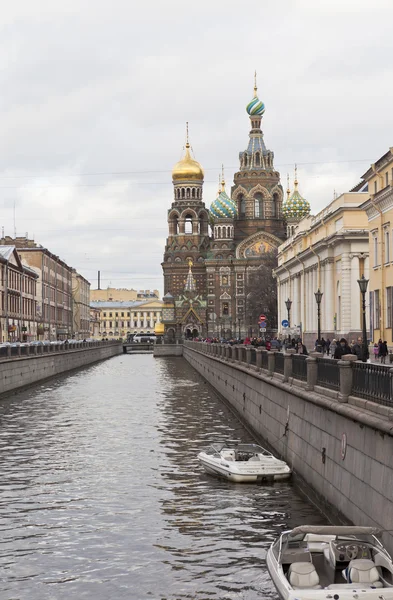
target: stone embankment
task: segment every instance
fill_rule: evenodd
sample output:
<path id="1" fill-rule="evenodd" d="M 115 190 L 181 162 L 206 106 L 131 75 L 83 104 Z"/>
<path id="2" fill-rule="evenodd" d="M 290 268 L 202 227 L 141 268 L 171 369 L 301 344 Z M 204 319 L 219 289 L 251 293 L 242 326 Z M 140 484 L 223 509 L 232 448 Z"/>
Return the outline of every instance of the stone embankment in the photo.
<path id="1" fill-rule="evenodd" d="M 0 358 L 0 396 L 39 382 L 49 378 L 111 357 L 122 353 L 122 344 L 118 342 L 85 342 L 79 345 L 55 345 L 8 348 L 8 356 Z"/>
<path id="2" fill-rule="evenodd" d="M 375 370 L 375 366 L 347 361 L 334 361 L 315 355 L 307 358 L 242 347 L 213 345 L 187 341 L 183 347 L 183 356 L 230 404 L 250 427 L 270 444 L 292 467 L 300 486 L 303 480 L 314 493 L 313 497 L 325 507 L 333 520 L 344 519 L 358 525 L 373 525 L 391 531 L 393 520 L 393 425 L 392 370 Z M 389 551 L 393 552 L 393 533 L 387 532 L 382 536 Z"/>

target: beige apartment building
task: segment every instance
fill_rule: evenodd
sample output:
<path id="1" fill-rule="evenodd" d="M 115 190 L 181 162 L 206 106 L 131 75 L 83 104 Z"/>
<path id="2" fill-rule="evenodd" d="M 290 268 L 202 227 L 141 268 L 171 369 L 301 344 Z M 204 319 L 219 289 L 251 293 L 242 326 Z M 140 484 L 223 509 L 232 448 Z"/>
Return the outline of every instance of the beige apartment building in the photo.
<path id="1" fill-rule="evenodd" d="M 38 275 L 31 269 L 23 265 L 15 247 L 11 246 L 0 246 L 0 338 L 2 342 L 13 341 L 32 341 L 36 339 L 37 331 L 36 309 L 37 305 L 36 299 Z"/>
<path id="2" fill-rule="evenodd" d="M 72 314 L 73 318 L 72 323 L 72 330 L 71 335 L 76 339 L 85 339 L 90 337 L 90 282 L 87 280 L 74 269 L 72 271 Z"/>
<path id="3" fill-rule="evenodd" d="M 291 299 L 290 322 L 296 333 L 300 333 L 308 346 L 312 348 L 317 338 L 318 326 L 317 306 L 315 295 L 318 289 L 323 293 L 321 305 L 321 335 L 326 339 L 345 337 L 351 341 L 362 334 L 361 294 L 357 280 L 364 274 L 367 279 L 369 275 L 369 264 L 368 219 L 362 205 L 367 197 L 367 193 L 349 192 L 339 196 L 315 216 L 307 216 L 298 223 L 292 234 L 278 249 L 278 266 L 275 270 L 278 287 L 278 321 L 280 325 L 288 316 L 286 301 Z"/>
<path id="4" fill-rule="evenodd" d="M 100 332 L 100 317 L 101 309 L 97 308 L 94 308 L 90 307 L 90 337 L 94 338 L 95 339 L 101 339 Z"/>
<path id="5" fill-rule="evenodd" d="M 138 291 L 133 289 L 119 288 L 113 288 L 109 287 L 105 289 L 95 289 L 91 290 L 91 302 L 100 301 L 104 302 L 109 301 L 121 302 L 143 300 L 159 298 L 159 291 L 157 290 L 149 291 L 151 290 L 142 290 Z"/>
<path id="6" fill-rule="evenodd" d="M 151 300 L 115 302 L 105 301 L 99 301 L 91 302 L 91 309 L 95 310 L 99 310 L 100 326 L 100 333 L 101 337 L 126 337 L 127 335 L 141 333 L 153 333 L 157 323 L 161 322 L 163 301 L 156 299 Z"/>
<path id="7" fill-rule="evenodd" d="M 25 237 L 18 237 L 14 239 L 7 236 L 0 239 L 0 246 L 15 245 L 23 265 L 33 270 L 38 276 L 36 291 L 36 301 L 37 335 L 38 339 L 47 340 L 65 339 L 71 337 L 72 331 L 72 269 L 65 262 L 45 248 Z"/>
<path id="8" fill-rule="evenodd" d="M 369 229 L 370 259 L 370 267 L 368 293 L 370 305 L 370 331 L 372 341 L 377 342 L 380 338 L 392 348 L 393 342 L 393 147 L 375 162 L 362 177 L 362 185 L 367 183 L 368 189 L 367 198 L 362 207 L 367 214 Z"/>

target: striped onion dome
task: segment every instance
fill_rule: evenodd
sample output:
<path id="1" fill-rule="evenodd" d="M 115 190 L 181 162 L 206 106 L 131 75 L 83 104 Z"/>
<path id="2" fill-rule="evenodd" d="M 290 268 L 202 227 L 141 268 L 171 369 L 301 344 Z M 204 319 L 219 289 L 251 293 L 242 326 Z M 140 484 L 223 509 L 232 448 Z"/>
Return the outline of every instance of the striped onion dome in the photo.
<path id="1" fill-rule="evenodd" d="M 265 110 L 265 106 L 263 102 L 262 102 L 256 95 L 248 104 L 246 108 L 247 113 L 251 116 L 261 116 L 264 114 Z"/>
<path id="2" fill-rule="evenodd" d="M 230 219 L 234 219 L 237 215 L 237 210 L 236 203 L 226 194 L 225 189 L 225 183 L 223 179 L 221 183 L 221 188 L 218 193 L 217 197 L 212 203 L 210 207 L 210 214 L 213 221 L 223 218 Z"/>

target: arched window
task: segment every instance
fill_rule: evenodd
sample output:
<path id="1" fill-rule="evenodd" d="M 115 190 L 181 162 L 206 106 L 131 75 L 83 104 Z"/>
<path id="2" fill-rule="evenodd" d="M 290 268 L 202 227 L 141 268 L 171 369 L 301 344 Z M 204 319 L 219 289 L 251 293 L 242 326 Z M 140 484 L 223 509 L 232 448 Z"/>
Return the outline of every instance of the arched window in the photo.
<path id="1" fill-rule="evenodd" d="M 230 232 L 231 228 L 229 227 L 227 227 L 227 235 L 228 239 L 230 236 Z"/>
<path id="2" fill-rule="evenodd" d="M 173 235 L 177 235 L 179 231 L 178 228 L 178 215 L 175 213 L 171 218 L 170 222 L 171 228 L 171 234 Z"/>
<path id="3" fill-rule="evenodd" d="M 276 191 L 273 195 L 272 210 L 272 217 L 277 217 L 279 212 L 278 207 L 279 199 L 279 195 Z"/>
<path id="4" fill-rule="evenodd" d="M 185 234 L 187 235 L 192 234 L 192 215 L 187 214 L 185 218 Z"/>
<path id="5" fill-rule="evenodd" d="M 264 218 L 263 207 L 263 197 L 262 193 L 259 192 L 254 195 L 254 217 L 257 218 Z"/>
<path id="6" fill-rule="evenodd" d="M 192 198 L 195 198 L 195 188 L 192 188 Z"/>
<path id="7" fill-rule="evenodd" d="M 248 162 L 247 155 L 245 152 L 243 156 L 243 161 L 244 167 L 247 167 Z"/>
<path id="8" fill-rule="evenodd" d="M 185 190 L 183 187 L 182 192 L 182 198 L 185 198 Z"/>
<path id="9" fill-rule="evenodd" d="M 187 188 L 187 198 L 190 198 L 190 188 Z"/>
<path id="10" fill-rule="evenodd" d="M 200 197 L 199 193 L 200 195 L 200 191 L 198 188 L 196 192 L 196 197 L 199 198 Z"/>
<path id="11" fill-rule="evenodd" d="M 258 151 L 255 155 L 255 166 L 259 167 L 261 163 L 260 159 L 260 155 Z"/>
<path id="12" fill-rule="evenodd" d="M 244 217 L 246 212 L 246 206 L 245 199 L 243 194 L 240 194 L 238 197 L 239 213 L 240 217 Z"/>

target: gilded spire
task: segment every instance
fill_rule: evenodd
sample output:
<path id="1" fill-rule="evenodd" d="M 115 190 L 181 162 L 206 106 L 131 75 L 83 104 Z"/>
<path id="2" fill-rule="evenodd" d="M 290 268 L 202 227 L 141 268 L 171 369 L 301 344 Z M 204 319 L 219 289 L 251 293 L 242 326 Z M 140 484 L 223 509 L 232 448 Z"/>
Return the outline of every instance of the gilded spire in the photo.
<path id="1" fill-rule="evenodd" d="M 289 200 L 290 194 L 289 176 L 289 174 L 287 174 L 287 175 L 287 200 Z"/>
<path id="2" fill-rule="evenodd" d="M 295 170 L 294 187 L 294 191 L 297 191 L 298 182 L 297 177 L 297 164 L 295 164 Z"/>
<path id="3" fill-rule="evenodd" d="M 186 123 L 186 148 L 189 148 L 190 147 L 189 140 L 189 131 L 188 120 Z"/>
<path id="4" fill-rule="evenodd" d="M 254 76 L 254 98 L 258 97 L 257 96 L 257 73 L 255 69 Z"/>
<path id="5" fill-rule="evenodd" d="M 187 292 L 195 292 L 196 290 L 196 284 L 195 279 L 192 273 L 193 260 L 189 260 L 188 265 L 189 263 L 189 269 L 186 281 L 184 290 Z"/>
<path id="6" fill-rule="evenodd" d="M 225 190 L 225 184 L 224 171 L 224 167 L 222 163 L 221 183 L 221 192 L 224 192 Z"/>

